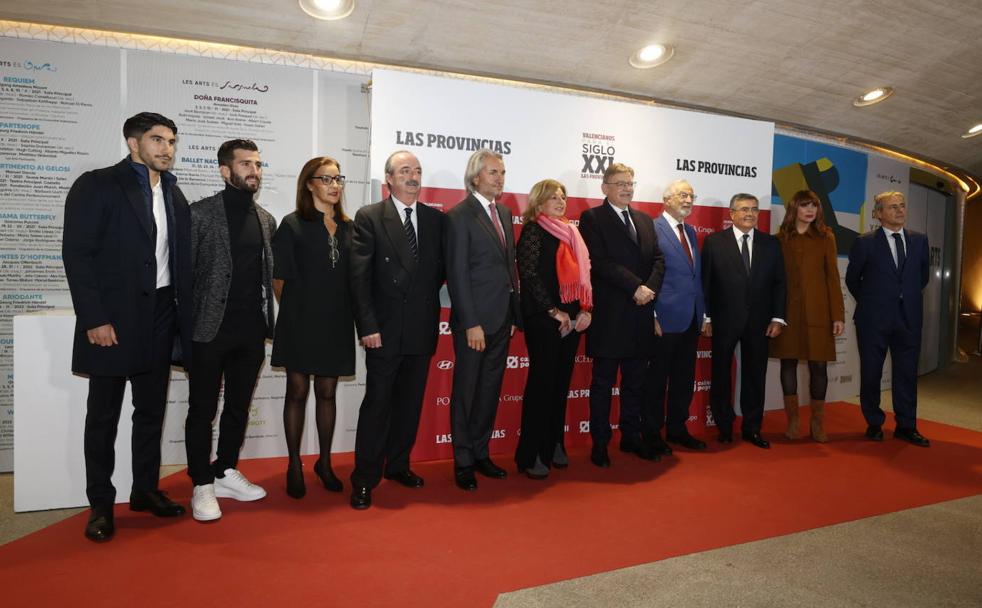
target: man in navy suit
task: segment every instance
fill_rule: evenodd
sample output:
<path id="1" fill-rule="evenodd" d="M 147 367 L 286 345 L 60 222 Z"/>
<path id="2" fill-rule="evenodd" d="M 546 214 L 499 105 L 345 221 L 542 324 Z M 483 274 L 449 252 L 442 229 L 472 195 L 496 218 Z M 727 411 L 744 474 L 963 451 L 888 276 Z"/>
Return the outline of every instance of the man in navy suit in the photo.
<path id="1" fill-rule="evenodd" d="M 648 388 L 644 434 L 646 443 L 659 454 L 671 454 L 671 449 L 660 436 L 666 421 L 666 385 L 667 389 L 667 441 L 694 450 L 704 449 L 706 444 L 690 435 L 686 427 L 693 388 L 698 337 L 704 321 L 704 303 L 701 282 L 701 262 L 695 229 L 684 221 L 691 214 L 696 197 L 691 185 L 686 180 L 676 180 L 669 185 L 663 196 L 664 212 L 654 222 L 660 248 L 665 258 L 665 272 L 661 290 L 655 303 L 655 332 L 654 353 L 648 367 Z"/>
<path id="2" fill-rule="evenodd" d="M 766 449 L 771 445 L 760 434 L 764 407 L 763 403 L 768 354 L 768 339 L 779 335 L 785 323 L 786 297 L 786 283 L 783 256 L 778 240 L 774 236 L 756 229 L 759 212 L 758 199 L 751 194 L 739 193 L 731 198 L 729 211 L 733 227 L 710 235 L 703 241 L 702 276 L 707 318 L 704 334 L 712 338 L 712 380 L 710 400 L 721 443 L 732 443 L 732 428 L 735 417 L 732 403 L 731 366 L 736 345 L 741 347 L 741 388 L 742 438 L 758 447 Z"/>
<path id="3" fill-rule="evenodd" d="M 185 366 L 191 357 L 191 314 L 190 215 L 188 204 L 170 171 L 175 153 L 177 127 L 169 118 L 145 111 L 126 120 L 122 129 L 130 155 L 114 166 L 84 173 L 77 179 L 66 197 L 62 257 L 76 315 L 72 372 L 89 376 L 84 438 L 87 495 L 91 508 L 84 535 L 96 543 L 110 540 L 114 533 L 113 508 L 116 492 L 111 480 L 115 463 L 114 446 L 126 382 L 130 381 L 133 405 L 132 448 L 133 483 L 130 498 L 130 511 L 149 511 L 159 517 L 181 516 L 186 510 L 158 490 L 161 431 L 165 413 L 171 361 L 182 354 Z"/>
<path id="4" fill-rule="evenodd" d="M 584 212 L 580 219 L 580 229 L 590 254 L 594 304 L 593 322 L 587 332 L 586 351 L 593 360 L 590 394 L 590 430 L 593 441 L 591 460 L 595 465 L 604 468 L 610 465 L 607 447 L 612 435 L 609 417 L 613 385 L 620 369 L 620 450 L 653 461 L 661 458 L 642 440 L 644 388 L 647 364 L 653 348 L 654 334 L 654 300 L 661 287 L 664 271 L 664 261 L 650 215 L 630 207 L 636 183 L 633 168 L 620 163 L 612 163 L 605 172 L 601 188 L 606 198 L 602 204 Z"/>
<path id="5" fill-rule="evenodd" d="M 907 203 L 901 192 L 883 192 L 874 197 L 874 216 L 880 220 L 881 227 L 857 238 L 850 250 L 846 278 L 847 287 L 857 302 L 854 315 L 860 359 L 860 398 L 862 411 L 868 425 L 866 436 L 875 441 L 882 441 L 885 415 L 880 406 L 880 383 L 886 352 L 890 351 L 892 362 L 892 393 L 896 427 L 894 436 L 921 447 L 929 447 L 929 442 L 916 429 L 917 388 L 917 367 L 920 350 L 923 308 L 922 291 L 929 281 L 929 247 L 926 235 L 905 229 Z"/>

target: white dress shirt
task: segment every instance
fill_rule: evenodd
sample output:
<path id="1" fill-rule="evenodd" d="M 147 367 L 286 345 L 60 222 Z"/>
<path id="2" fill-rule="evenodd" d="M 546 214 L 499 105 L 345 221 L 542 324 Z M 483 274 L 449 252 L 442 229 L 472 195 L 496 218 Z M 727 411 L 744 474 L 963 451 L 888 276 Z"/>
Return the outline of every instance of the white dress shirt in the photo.
<path id="1" fill-rule="evenodd" d="M 157 272 L 156 283 L 156 289 L 171 285 L 171 279 L 169 265 L 169 247 L 167 218 L 164 198 L 161 181 L 159 176 L 157 182 L 151 189 L 153 201 L 153 215 L 156 226 L 156 237 L 155 252 Z"/>
<path id="2" fill-rule="evenodd" d="M 903 229 L 896 231 L 891 230 L 882 226 L 881 227 L 886 237 L 887 242 L 894 260 L 895 266 L 899 267 L 897 251 L 896 245 L 896 241 L 893 236 L 895 234 L 899 234 L 904 246 L 905 256 L 909 250 L 906 242 L 906 238 Z"/>

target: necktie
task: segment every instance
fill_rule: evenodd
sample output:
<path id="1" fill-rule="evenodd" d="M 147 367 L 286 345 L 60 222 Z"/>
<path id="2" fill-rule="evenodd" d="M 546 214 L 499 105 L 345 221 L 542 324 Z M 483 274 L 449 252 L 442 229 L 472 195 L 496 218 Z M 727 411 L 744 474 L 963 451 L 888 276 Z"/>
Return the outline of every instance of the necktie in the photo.
<path id="1" fill-rule="evenodd" d="M 492 221 L 500 239 L 502 244 L 502 246 L 506 246 L 506 242 L 505 237 L 499 216 L 496 209 L 496 205 L 493 201 L 489 205 Z"/>
<path id="2" fill-rule="evenodd" d="M 628 210 L 624 209 L 622 213 L 627 230 L 632 241 L 636 244 L 638 241 L 636 230 L 630 220 Z"/>
<path id="3" fill-rule="evenodd" d="M 413 254 L 414 258 L 418 258 L 418 244 L 415 230 L 411 221 L 411 217 L 413 209 L 407 206 L 404 210 L 406 215 L 404 225 L 404 230 L 411 250 Z"/>
<path id="4" fill-rule="evenodd" d="M 694 264 L 693 258 L 686 236 L 684 232 L 684 224 L 680 222 L 677 226 L 679 233 L 682 247 L 684 251 L 687 256 L 690 266 Z"/>
<path id="5" fill-rule="evenodd" d="M 750 236 L 749 234 L 744 234 L 741 249 L 741 254 L 745 268 L 749 276 L 751 267 L 751 263 L 749 247 L 748 243 Z"/>
<path id="6" fill-rule="evenodd" d="M 898 270 L 902 270 L 905 264 L 906 256 L 903 239 L 899 233 L 893 233 L 893 237 L 895 241 L 897 255 L 896 258 L 897 266 Z"/>

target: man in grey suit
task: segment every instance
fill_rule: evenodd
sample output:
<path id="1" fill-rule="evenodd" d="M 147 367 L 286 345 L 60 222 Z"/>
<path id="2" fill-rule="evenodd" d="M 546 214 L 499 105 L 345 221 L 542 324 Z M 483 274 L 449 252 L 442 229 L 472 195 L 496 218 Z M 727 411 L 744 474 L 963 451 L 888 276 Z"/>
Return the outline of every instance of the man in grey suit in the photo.
<path id="1" fill-rule="evenodd" d="M 188 471 L 193 483 L 192 514 L 197 521 L 215 521 L 222 516 L 216 496 L 245 501 L 259 500 L 266 495 L 265 490 L 249 481 L 236 468 L 248 421 L 248 412 L 259 371 L 265 359 L 265 341 L 273 332 L 272 252 L 270 242 L 276 227 L 275 219 L 253 200 L 262 180 L 262 164 L 257 146 L 250 140 L 237 139 L 224 142 L 218 149 L 219 170 L 226 185 L 224 190 L 191 205 L 191 243 L 194 299 L 192 349 L 194 360 L 189 376 L 189 407 L 185 430 Z M 216 460 L 211 464 L 212 428 L 224 377 L 224 405 L 221 417 Z"/>
<path id="2" fill-rule="evenodd" d="M 507 473 L 489 458 L 488 444 L 492 434 L 510 337 L 521 319 L 518 306 L 518 282 L 511 212 L 496 203 L 504 187 L 505 169 L 502 156 L 488 149 L 480 149 L 470 157 L 465 174 L 465 185 L 470 195 L 448 212 L 447 277 L 451 301 L 451 325 L 456 359 L 450 405 L 456 485 L 465 490 L 476 490 L 475 471 L 492 478 L 505 478 Z"/>

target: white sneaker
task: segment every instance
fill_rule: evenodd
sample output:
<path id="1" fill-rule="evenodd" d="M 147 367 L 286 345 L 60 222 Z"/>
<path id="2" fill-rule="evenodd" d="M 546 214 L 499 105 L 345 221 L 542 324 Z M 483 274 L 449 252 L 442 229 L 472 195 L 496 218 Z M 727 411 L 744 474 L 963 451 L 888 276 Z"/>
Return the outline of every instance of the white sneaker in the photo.
<path id="1" fill-rule="evenodd" d="M 214 484 L 201 485 L 194 486 L 192 499 L 191 503 L 193 518 L 198 521 L 211 521 L 219 519 L 222 515 L 215 493 L 215 488 Z"/>
<path id="2" fill-rule="evenodd" d="M 236 469 L 230 468 L 225 470 L 223 478 L 216 478 L 214 484 L 216 497 L 225 498 L 230 498 L 241 501 L 253 501 L 261 499 L 265 497 L 267 493 L 262 487 L 252 483 Z"/>

